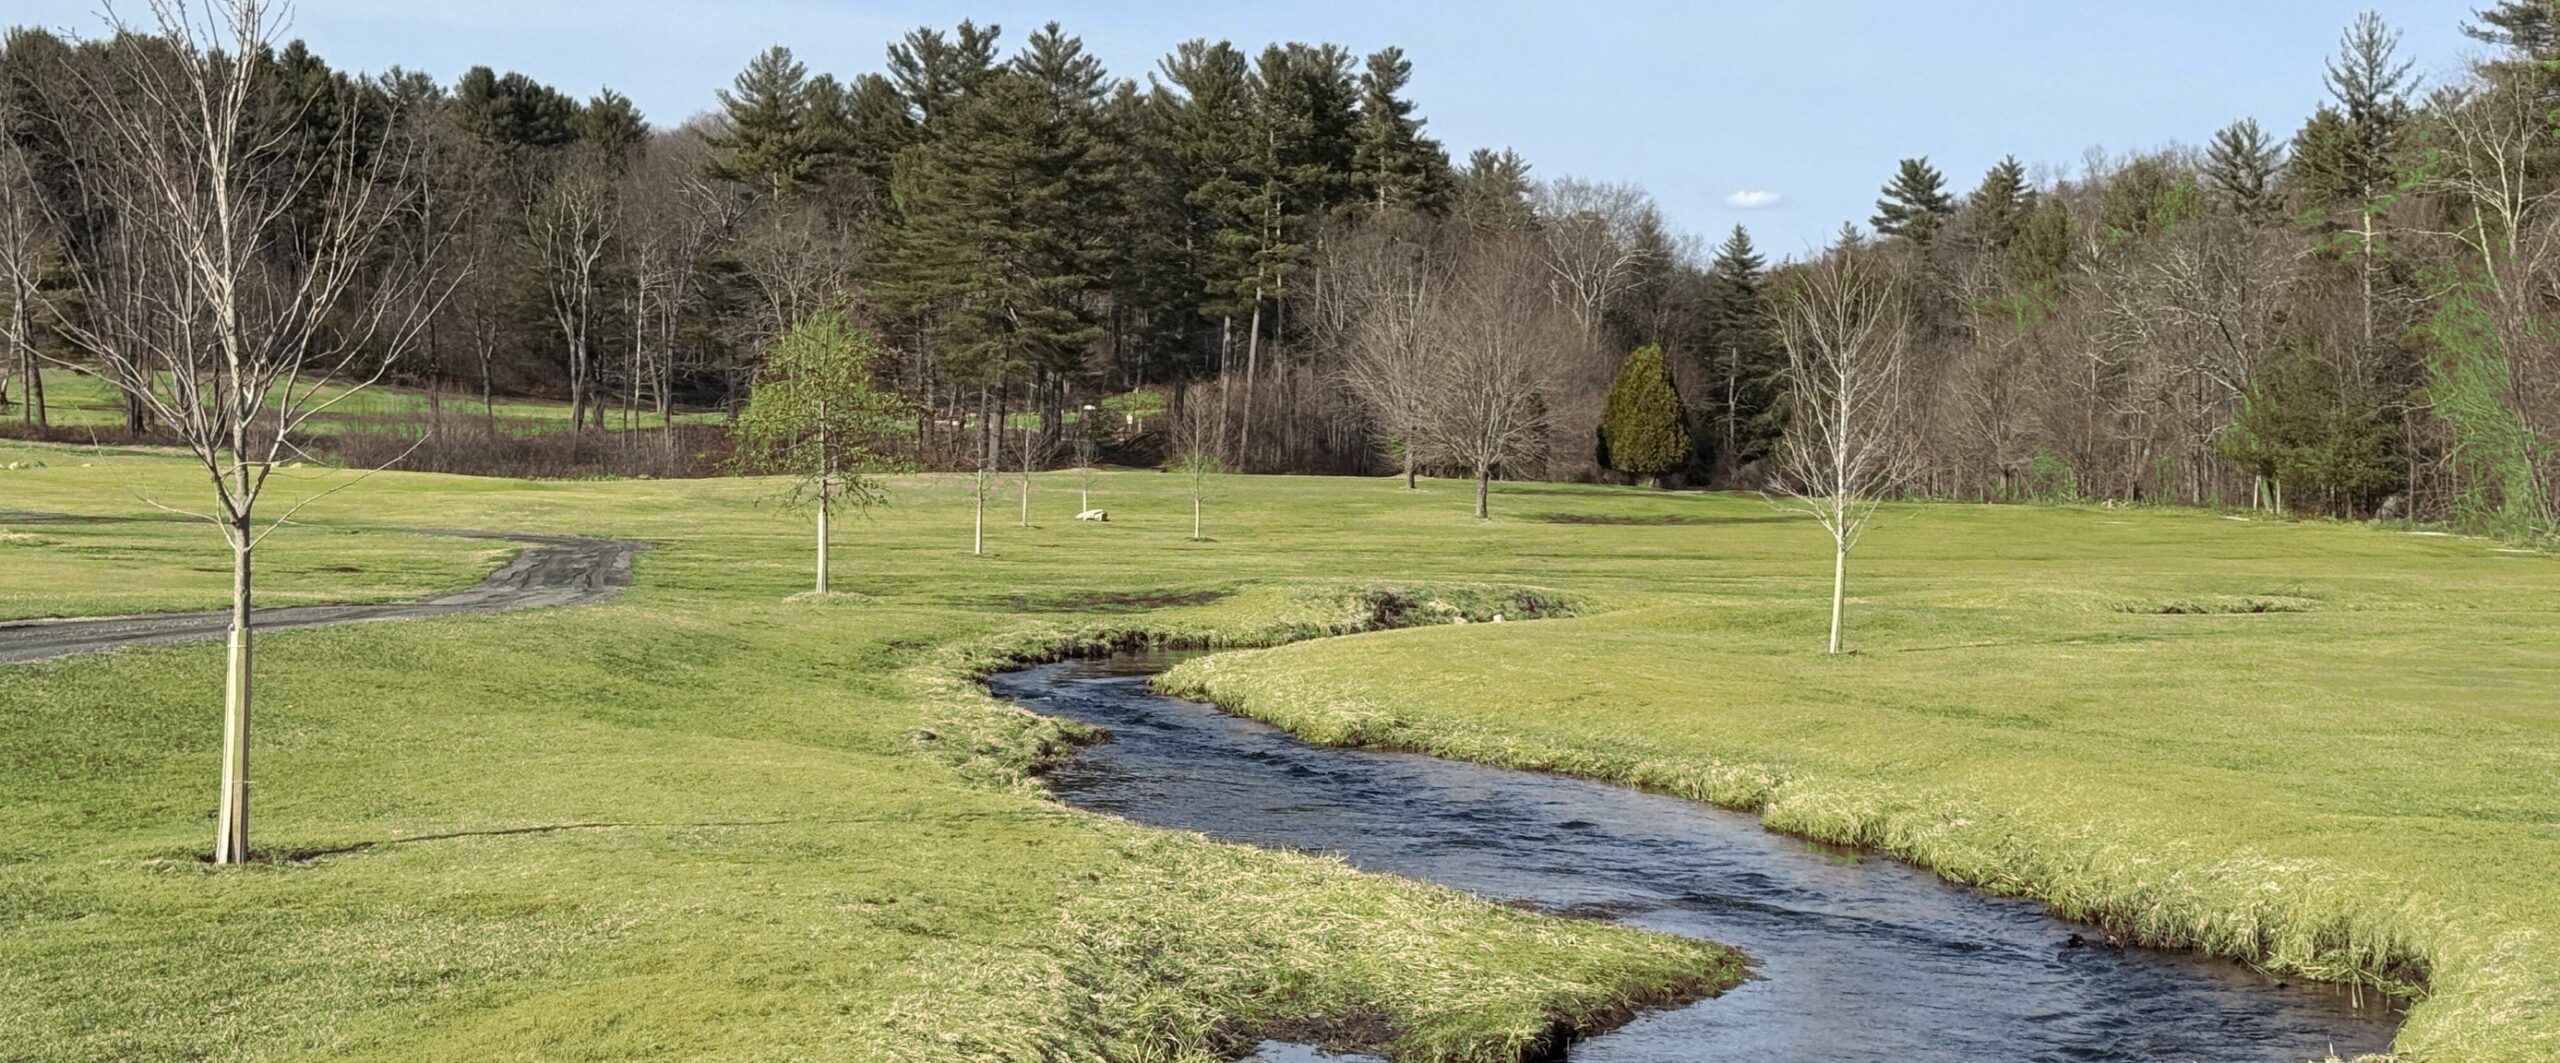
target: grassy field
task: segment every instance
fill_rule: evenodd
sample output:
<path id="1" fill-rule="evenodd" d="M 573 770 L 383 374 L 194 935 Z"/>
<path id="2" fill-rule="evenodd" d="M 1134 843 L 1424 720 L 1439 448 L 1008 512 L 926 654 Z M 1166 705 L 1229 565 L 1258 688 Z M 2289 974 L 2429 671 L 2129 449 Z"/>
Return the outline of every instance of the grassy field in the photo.
<path id="1" fill-rule="evenodd" d="M 1612 576 L 1653 572 L 1646 591 L 1613 594 L 1614 612 L 1551 623 L 1385 633 L 1205 658 L 1167 675 L 1165 684 L 1327 742 L 1405 749 L 1632 783 L 1761 813 L 1777 829 L 1892 851 L 1993 890 L 2029 894 L 2142 939 L 2253 958 L 2277 970 L 2428 995 L 2410 1011 L 2397 1048 L 2411 1059 L 2560 1060 L 2560 595 L 2560 559 L 2476 540 L 2329 524 L 2278 524 L 2195 512 L 1937 506 L 1886 508 L 1855 569 L 1850 657 L 1824 658 L 1819 534 L 1739 499 L 1617 496 L 1574 506 L 1577 515 L 1685 523 L 1622 526 Z M 1500 576 L 1578 585 L 1588 561 L 1534 552 L 1492 564 Z"/>
<path id="2" fill-rule="evenodd" d="M 348 393 L 344 388 L 323 388 L 313 402 L 329 402 L 329 408 L 314 419 L 314 426 L 322 432 L 356 429 L 397 430 L 403 422 L 425 417 L 436 405 L 428 391 L 377 385 Z M 123 397 L 105 378 L 55 367 L 44 369 L 49 424 L 72 427 L 108 427 L 124 425 Z M 570 408 L 566 402 L 520 398 L 499 398 L 486 410 L 475 391 L 467 387 L 443 394 L 441 403 L 446 413 L 475 419 L 493 411 L 500 430 L 518 434 L 567 429 Z M 677 423 L 716 423 L 726 419 L 724 411 L 677 411 L 673 415 Z M 643 410 L 634 421 L 635 427 L 657 427 L 662 423 L 654 411 Z M 0 411 L 0 422 L 17 423 L 21 413 L 15 405 Z M 607 425 L 622 426 L 619 405 L 607 410 Z M 24 399 L 14 381 L 8 395 L 13 404 Z"/>
<path id="3" fill-rule="evenodd" d="M 218 653 L 190 646 L 8 669 L 0 698 L 0 1001 L 0 1057 L 89 1058 L 1208 1058 L 1240 1032 L 1340 1014 L 1385 1016 L 1406 1059 L 1506 1059 L 1555 1017 L 1590 1018 L 1730 977 L 1732 957 L 1708 946 L 1514 912 L 1307 857 L 1246 851 L 1076 813 L 1038 795 L 1023 773 L 1072 736 L 987 700 L 966 678 L 1001 661 L 1138 630 L 1239 646 L 1357 629 L 1386 585 L 1485 614 L 1483 587 L 1551 587 L 1585 604 L 1584 619 L 1387 632 L 1204 658 L 1170 680 L 1311 735 L 1609 777 L 1748 807 L 1785 829 L 1890 848 L 1994 888 L 2033 894 L 2147 937 L 2252 956 L 2289 971 L 2426 989 L 2400 1044 L 2413 1060 L 2548 1060 L 2560 1054 L 2560 666 L 2556 560 L 2467 539 L 2178 512 L 1940 506 L 1887 508 L 1856 568 L 1849 658 L 1819 654 L 1828 558 L 1820 531 L 1747 498 L 1504 484 L 1487 525 L 1467 519 L 1469 484 L 1233 477 L 1208 503 L 1208 542 L 1190 543 L 1188 502 L 1173 476 L 1113 472 L 1094 496 L 1114 522 L 1077 524 L 1069 476 L 1043 477 L 1036 528 L 1014 528 L 1010 493 L 990 507 L 990 557 L 968 557 L 967 495 L 955 479 L 902 481 L 892 510 L 843 530 L 835 600 L 804 601 L 806 532 L 752 481 L 536 483 L 388 473 L 309 509 L 309 571 L 393 538 L 357 526 L 432 524 L 648 538 L 634 592 L 602 608 L 280 634 L 265 642 L 255 834 L 274 866 L 218 874 L 193 859 L 208 844 Z M 135 491 L 181 496 L 191 475 L 165 458 L 0 446 L 0 463 L 42 456 L 47 468 L 0 472 L 0 509 L 143 516 Z M 219 558 L 205 547 L 47 560 L 77 586 L 150 583 Z M 44 613 L 50 580 L 11 574 L 9 609 Z"/>
<path id="4" fill-rule="evenodd" d="M 1467 523 L 1455 489 L 1411 532 L 1417 500 L 1312 480 L 1239 485 L 1208 543 L 1193 544 L 1170 476 L 1112 475 L 1095 501 L 1123 510 L 1110 526 L 1074 523 L 1065 490 L 1041 494 L 1041 528 L 992 527 L 990 557 L 967 557 L 966 496 L 951 482 L 911 481 L 883 519 L 846 528 L 837 583 L 861 596 L 789 602 L 805 581 L 806 526 L 760 502 L 772 486 L 746 481 L 536 483 L 388 473 L 310 507 L 294 565 L 367 567 L 386 524 L 638 535 L 651 541 L 630 594 L 598 608 L 271 634 L 262 643 L 253 833 L 269 864 L 219 872 L 198 861 L 207 846 L 220 654 L 214 646 L 147 649 L 0 671 L 0 1059 L 1211 1059 L 1265 1029 L 1321 1035 L 1322 1019 L 1383 1020 L 1406 1059 L 1510 1060 L 1558 1020 L 1603 1024 L 1635 1004 L 1719 988 L 1740 973 L 1734 955 L 1700 943 L 1527 913 L 1310 857 L 1237 848 L 1067 809 L 1041 795 L 1025 771 L 1070 739 L 1062 728 L 990 701 L 968 677 L 1005 661 L 1140 630 L 1232 644 L 1354 629 L 1374 611 L 1332 547 L 1346 520 L 1384 532 L 1368 571 Z M 63 612 L 99 586 L 163 583 L 220 558 L 211 530 L 144 521 L 79 525 L 134 550 L 6 552 L 12 612 Z M 153 516 L 135 495 L 184 498 L 195 474 L 163 457 L 0 445 L 0 461 L 47 465 L 0 472 L 0 504 L 17 511 Z M 402 535 L 424 555 L 485 547 Z M 1407 576 L 1463 572 L 1454 555 Z"/>

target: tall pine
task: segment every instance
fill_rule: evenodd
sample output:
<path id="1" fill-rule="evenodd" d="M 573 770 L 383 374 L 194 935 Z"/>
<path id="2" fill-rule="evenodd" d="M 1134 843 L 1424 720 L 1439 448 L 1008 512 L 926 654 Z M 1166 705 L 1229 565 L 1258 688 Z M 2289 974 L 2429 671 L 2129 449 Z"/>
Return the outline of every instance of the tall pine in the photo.
<path id="1" fill-rule="evenodd" d="M 1925 243 L 1954 211 L 1954 203 L 1946 188 L 1943 174 L 1929 164 L 1925 157 L 1901 159 L 1894 179 L 1884 187 L 1871 223 L 1880 235 L 1905 238 Z"/>

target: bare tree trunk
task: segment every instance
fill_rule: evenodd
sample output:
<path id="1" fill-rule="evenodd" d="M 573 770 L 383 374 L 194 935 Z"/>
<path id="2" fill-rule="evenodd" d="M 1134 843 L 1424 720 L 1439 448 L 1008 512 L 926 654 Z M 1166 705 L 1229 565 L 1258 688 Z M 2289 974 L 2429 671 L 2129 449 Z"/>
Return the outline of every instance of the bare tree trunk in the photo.
<path id="1" fill-rule="evenodd" d="M 1406 491 L 1418 490 L 1414 443 L 1409 434 L 1403 442 L 1403 471 Z"/>
<path id="2" fill-rule="evenodd" d="M 1202 509 L 1202 500 L 1195 494 L 1194 501 L 1194 526 L 1192 534 L 1192 541 L 1199 541 L 1203 538 Z"/>
<path id="3" fill-rule="evenodd" d="M 1842 653 L 1842 638 L 1845 591 L 1845 575 L 1848 544 L 1846 535 L 1835 534 L 1835 564 L 1831 603 L 1830 630 L 1828 652 L 1834 654 Z"/>
<path id="4" fill-rule="evenodd" d="M 985 522 L 986 470 L 982 468 L 976 473 L 974 522 L 973 527 L 973 556 L 983 555 L 984 533 Z"/>
<path id="5" fill-rule="evenodd" d="M 232 618 L 229 631 L 224 706 L 224 730 L 214 863 L 237 864 L 249 860 L 248 825 L 248 765 L 251 698 L 252 555 L 254 538 L 248 515 L 234 516 L 229 529 L 233 542 Z"/>
<path id="6" fill-rule="evenodd" d="M 1475 517 L 1480 520 L 1489 519 L 1489 493 L 1490 465 L 1479 463 L 1476 469 Z"/>
<path id="7" fill-rule="evenodd" d="M 815 591 L 821 595 L 829 593 L 829 505 L 823 488 L 816 516 L 817 536 Z"/>
<path id="8" fill-rule="evenodd" d="M 1249 321 L 1247 351 L 1247 373 L 1243 395 L 1242 413 L 1239 429 L 1237 471 L 1249 472 L 1253 457 L 1254 403 L 1257 377 L 1260 328 L 1262 317 L 1262 290 L 1257 286 L 1253 311 Z"/>

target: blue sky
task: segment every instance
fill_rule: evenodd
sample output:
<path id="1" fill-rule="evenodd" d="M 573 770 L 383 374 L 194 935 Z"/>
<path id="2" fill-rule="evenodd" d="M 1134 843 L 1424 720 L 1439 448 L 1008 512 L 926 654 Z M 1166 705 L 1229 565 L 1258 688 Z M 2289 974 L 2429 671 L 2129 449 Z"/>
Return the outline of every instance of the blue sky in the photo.
<path id="1" fill-rule="evenodd" d="M 1254 47 L 1271 40 L 1331 40 L 1362 52 L 1390 43 L 1403 46 L 1417 67 L 1413 91 L 1434 132 L 1460 157 L 1476 146 L 1517 148 L 1543 174 L 1638 182 L 1657 197 L 1676 226 L 1710 236 L 1746 223 L 1766 250 L 1787 255 L 1824 242 L 1846 219 L 1864 223 L 1897 158 L 1926 153 L 1963 188 L 2003 154 L 2076 173 L 2085 153 L 2201 142 L 2226 121 L 2250 115 L 2284 136 L 2321 100 L 2320 67 L 2348 20 L 2370 7 L 2406 33 L 2402 50 L 2432 82 L 2452 76 L 2476 46 L 2458 31 L 2473 2 L 2255 0 L 2141 2 L 1718 2 L 1458 3 L 1322 0 L 1067 3 L 784 0 L 764 3 L 533 0 L 300 0 L 295 30 L 335 63 L 370 70 L 398 63 L 449 79 L 475 62 L 525 72 L 582 95 L 608 84 L 634 98 L 655 122 L 672 123 L 713 105 L 713 92 L 763 46 L 784 42 L 813 68 L 848 75 L 879 68 L 885 44 L 908 28 L 969 18 L 1003 25 L 1010 44 L 1051 18 L 1080 34 L 1117 75 L 1139 76 L 1181 39 L 1205 36 Z M 95 28 L 97 0 L 18 0 L 9 21 Z M 1727 199 L 1747 191 L 1775 204 L 1740 210 Z"/>

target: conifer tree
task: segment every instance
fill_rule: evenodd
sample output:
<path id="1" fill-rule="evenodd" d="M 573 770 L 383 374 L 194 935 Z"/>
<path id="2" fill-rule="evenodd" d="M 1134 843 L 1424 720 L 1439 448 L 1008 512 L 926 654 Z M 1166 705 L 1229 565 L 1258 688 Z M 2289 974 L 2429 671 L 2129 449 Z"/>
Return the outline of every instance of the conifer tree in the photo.
<path id="1" fill-rule="evenodd" d="M 1684 413 L 1661 349 L 1653 344 L 1636 349 L 1621 365 L 1606 399 L 1600 428 L 1607 466 L 1645 481 L 1650 486 L 1658 486 L 1661 477 L 1684 468 L 1692 451 Z"/>
<path id="2" fill-rule="evenodd" d="M 916 28 L 887 50 L 888 79 L 906 97 L 918 123 L 930 130 L 958 107 L 967 96 L 985 82 L 997 68 L 994 58 L 1002 27 L 993 24 L 983 27 L 964 19 L 949 36 L 929 27 Z"/>
<path id="3" fill-rule="evenodd" d="M 1437 212 L 1445 208 L 1450 189 L 1449 162 L 1439 142 L 1422 134 L 1425 121 L 1413 116 L 1414 104 L 1402 96 L 1411 78 L 1412 65 L 1400 49 L 1391 46 L 1368 55 L 1360 84 L 1357 168 L 1363 196 L 1371 210 L 1382 213 L 1399 210 Z"/>
<path id="4" fill-rule="evenodd" d="M 2275 182 L 2281 159 L 2281 150 L 2252 118 L 2243 118 L 2218 131 L 2209 145 L 2202 173 L 2208 185 L 2230 208 L 2246 217 L 2263 220 L 2278 211 Z"/>
<path id="5" fill-rule="evenodd" d="M 946 114 L 946 129 L 905 155 L 896 178 L 904 217 L 892 251 L 891 283 L 881 286 L 883 300 L 924 322 L 943 365 L 959 380 L 993 389 L 1072 365 L 1097 332 L 1087 305 L 1099 263 L 1076 211 L 1093 201 L 1092 140 L 1086 128 L 1062 118 L 1048 89 L 1016 71 L 996 71 Z"/>
<path id="6" fill-rule="evenodd" d="M 1991 249 L 2005 248 L 2014 238 L 2027 213 L 2033 209 L 2036 195 L 2028 183 L 2024 166 L 2013 156 L 2006 156 L 1987 172 L 1981 183 L 1967 196 L 1967 207 L 1980 220 L 1980 229 Z"/>
<path id="7" fill-rule="evenodd" d="M 1708 272 L 1705 305 L 1708 338 L 1704 367 L 1716 384 L 1716 462 L 1725 476 L 1766 453 L 1783 429 L 1777 392 L 1783 358 L 1767 327 L 1767 310 L 1764 300 L 1765 263 L 1744 227 L 1737 225 L 1720 245 Z"/>
<path id="8" fill-rule="evenodd" d="M 1535 213 L 1530 203 L 1530 164 L 1513 150 L 1495 151 L 1478 147 L 1471 153 L 1465 168 L 1456 175 L 1453 200 L 1454 214 L 1470 228 L 1480 233 L 1527 231 L 1535 225 Z"/>
<path id="9" fill-rule="evenodd" d="M 1946 190 L 1943 174 L 1931 166 L 1925 157 L 1901 159 L 1895 178 L 1884 187 L 1871 223 L 1880 235 L 1906 238 L 1925 244 L 1953 211 L 1954 203 Z"/>
<path id="10" fill-rule="evenodd" d="M 712 140 L 717 153 L 708 166 L 713 176 L 745 185 L 767 198 L 782 199 L 812 178 L 816 163 L 804 130 L 809 110 L 809 82 L 806 68 L 785 47 L 776 45 L 759 54 L 734 79 L 731 88 L 718 91 L 726 128 Z"/>

